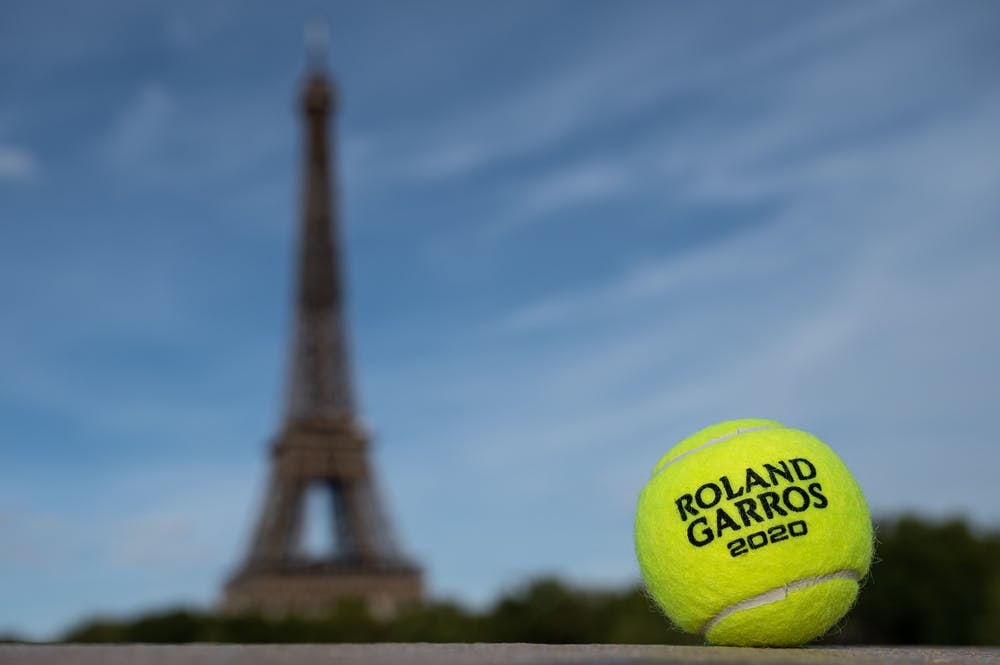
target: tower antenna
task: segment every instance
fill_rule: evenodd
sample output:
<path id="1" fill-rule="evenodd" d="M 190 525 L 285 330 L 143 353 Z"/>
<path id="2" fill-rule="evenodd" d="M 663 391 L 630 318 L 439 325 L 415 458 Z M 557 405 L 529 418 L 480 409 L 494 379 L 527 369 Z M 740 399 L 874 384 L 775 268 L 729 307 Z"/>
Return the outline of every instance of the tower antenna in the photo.
<path id="1" fill-rule="evenodd" d="M 314 15 L 306 23 L 304 36 L 306 49 L 307 60 L 310 68 L 314 70 L 325 69 L 328 56 L 330 40 L 329 24 L 325 16 L 319 15 Z"/>

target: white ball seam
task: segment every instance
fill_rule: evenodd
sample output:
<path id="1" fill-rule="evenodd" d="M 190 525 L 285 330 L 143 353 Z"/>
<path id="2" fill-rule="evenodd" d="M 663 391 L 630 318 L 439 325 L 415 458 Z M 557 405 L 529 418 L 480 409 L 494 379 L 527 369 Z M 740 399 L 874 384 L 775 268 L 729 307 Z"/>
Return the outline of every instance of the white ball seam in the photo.
<path id="1" fill-rule="evenodd" d="M 721 621 L 738 612 L 785 600 L 790 592 L 808 588 L 812 586 L 836 579 L 846 579 L 856 582 L 860 582 L 861 576 L 857 571 L 850 569 L 843 569 L 825 575 L 802 578 L 782 585 L 738 602 L 723 609 L 705 623 L 698 632 L 704 636 Z"/>
<path id="2" fill-rule="evenodd" d="M 742 434 L 758 431 L 773 429 L 782 429 L 787 427 L 780 425 L 762 425 L 748 428 L 738 428 L 734 431 L 710 440 L 671 459 L 654 470 L 653 477 L 655 477 L 671 465 L 687 456 L 700 451 L 710 446 L 729 440 Z"/>

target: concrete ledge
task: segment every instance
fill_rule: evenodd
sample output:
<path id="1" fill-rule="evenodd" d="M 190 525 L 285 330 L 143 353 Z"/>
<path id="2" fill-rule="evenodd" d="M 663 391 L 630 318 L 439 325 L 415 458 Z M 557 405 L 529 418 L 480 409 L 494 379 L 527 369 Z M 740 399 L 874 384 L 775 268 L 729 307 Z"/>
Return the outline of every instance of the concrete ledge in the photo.
<path id="1" fill-rule="evenodd" d="M 0 665 L 40 664 L 107 665 L 186 665 L 190 664 L 225 665 L 300 665 L 310 664 L 459 665 L 507 664 L 534 665 L 576 663 L 590 665 L 771 665 L 907 665 L 936 664 L 1000 665 L 1000 648 L 896 648 L 874 647 L 777 649 L 754 649 L 672 646 L 487 644 L 395 644 L 341 645 L 0 645 Z"/>

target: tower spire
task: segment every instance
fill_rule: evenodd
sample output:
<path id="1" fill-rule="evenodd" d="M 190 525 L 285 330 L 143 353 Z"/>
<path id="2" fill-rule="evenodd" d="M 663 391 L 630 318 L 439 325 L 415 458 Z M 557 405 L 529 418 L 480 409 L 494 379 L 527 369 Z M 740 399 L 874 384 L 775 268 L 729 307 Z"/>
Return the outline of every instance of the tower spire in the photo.
<path id="1" fill-rule="evenodd" d="M 327 61 L 330 40 L 328 23 L 323 16 L 313 16 L 307 23 L 305 27 L 305 39 L 307 62 L 310 69 L 314 71 L 325 70 Z"/>

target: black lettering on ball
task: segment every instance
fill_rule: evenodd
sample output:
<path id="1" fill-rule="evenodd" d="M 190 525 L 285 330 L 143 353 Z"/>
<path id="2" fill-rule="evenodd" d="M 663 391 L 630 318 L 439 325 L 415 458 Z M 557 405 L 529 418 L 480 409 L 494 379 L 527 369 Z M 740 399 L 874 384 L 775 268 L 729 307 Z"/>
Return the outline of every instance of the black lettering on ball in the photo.
<path id="1" fill-rule="evenodd" d="M 803 520 L 799 520 L 788 523 L 788 528 L 790 535 L 794 537 L 805 535 L 808 533 L 807 523 Z"/>
<path id="2" fill-rule="evenodd" d="M 730 479 L 726 476 L 720 477 L 720 482 L 726 494 L 726 500 L 730 501 L 743 495 L 745 490 L 743 486 L 740 486 L 738 491 L 733 490 Z"/>
<path id="3" fill-rule="evenodd" d="M 740 530 L 741 528 L 737 522 L 723 509 L 720 507 L 717 511 L 717 536 L 722 537 L 725 529 L 730 529 L 736 531 Z"/>
<path id="4" fill-rule="evenodd" d="M 746 468 L 746 480 L 745 485 L 748 492 L 752 491 L 753 487 L 758 487 L 766 489 L 770 486 L 758 473 L 751 468 Z"/>
<path id="5" fill-rule="evenodd" d="M 808 487 L 809 492 L 814 498 L 813 507 L 821 509 L 828 506 L 828 500 L 822 492 L 822 486 L 818 483 L 811 483 Z"/>
<path id="6" fill-rule="evenodd" d="M 722 490 L 714 483 L 707 483 L 699 487 L 695 494 L 695 499 L 698 505 L 703 509 L 709 509 L 718 504 L 722 497 Z M 706 490 L 710 491 L 711 496 L 710 500 L 705 500 L 704 495 Z"/>
<path id="7" fill-rule="evenodd" d="M 814 465 L 808 460 L 804 458 L 795 458 L 790 461 L 799 480 L 803 481 L 812 479 L 816 477 L 817 471 Z"/>
<path id="8" fill-rule="evenodd" d="M 797 486 L 790 486 L 785 489 L 782 495 L 783 503 L 791 510 L 795 512 L 801 512 L 807 509 L 810 504 L 809 494 L 804 490 Z M 791 497 L 798 497 L 798 501 L 793 501 Z"/>
<path id="9" fill-rule="evenodd" d="M 779 505 L 780 499 L 779 495 L 775 492 L 762 492 L 758 497 L 767 519 L 773 519 L 775 515 L 787 516 L 787 511 Z"/>
<path id="10" fill-rule="evenodd" d="M 675 501 L 677 507 L 682 521 L 686 521 L 689 513 L 692 516 L 698 516 L 698 511 L 692 507 L 693 499 L 692 494 L 684 494 Z"/>
<path id="11" fill-rule="evenodd" d="M 764 518 L 757 513 L 757 504 L 754 498 L 745 498 L 737 501 L 733 504 L 738 510 L 744 526 L 749 527 L 751 524 L 751 518 L 755 523 L 763 522 Z"/>
<path id="12" fill-rule="evenodd" d="M 793 482 L 792 472 L 789 470 L 787 462 L 782 460 L 777 463 L 780 467 L 780 468 L 774 465 L 765 463 L 764 468 L 769 477 L 771 485 L 779 485 L 778 478 L 782 478 L 789 483 Z"/>
<path id="13" fill-rule="evenodd" d="M 695 519 L 691 522 L 687 530 L 688 539 L 691 544 L 697 547 L 701 547 L 713 541 L 715 536 L 712 529 L 708 525 L 708 521 L 706 517 L 702 516 Z"/>

